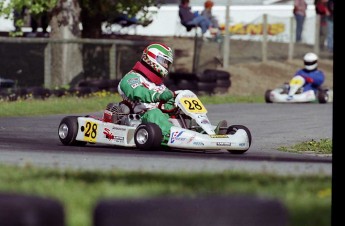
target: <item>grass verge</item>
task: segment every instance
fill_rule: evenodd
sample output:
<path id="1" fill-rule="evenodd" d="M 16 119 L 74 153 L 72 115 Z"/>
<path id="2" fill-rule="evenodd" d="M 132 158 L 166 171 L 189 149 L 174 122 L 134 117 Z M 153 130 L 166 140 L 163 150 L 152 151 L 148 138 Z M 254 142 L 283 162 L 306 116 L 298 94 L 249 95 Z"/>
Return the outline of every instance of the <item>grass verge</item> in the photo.
<path id="1" fill-rule="evenodd" d="M 0 117 L 21 116 L 31 116 L 55 114 L 69 114 L 91 112 L 96 112 L 104 109 L 109 102 L 121 102 L 121 97 L 117 94 L 111 94 L 108 92 L 98 92 L 86 97 L 82 97 L 66 96 L 58 98 L 54 97 L 51 97 L 44 100 L 38 99 L 19 100 L 12 102 L 1 102 Z M 243 96 L 238 97 L 230 95 L 225 95 L 209 96 L 205 95 L 198 98 L 205 104 L 213 104 L 236 103 L 244 102 L 245 103 L 253 103 L 264 102 L 263 97 Z"/>
<path id="2" fill-rule="evenodd" d="M 28 166 L 14 166 L 0 165 L 0 191 L 54 198 L 58 200 L 63 204 L 66 215 L 66 226 L 92 226 L 92 217 L 93 209 L 98 201 L 105 198 L 147 198 L 161 196 L 186 196 L 191 197 L 213 195 L 245 195 L 265 198 L 276 199 L 282 202 L 289 212 L 289 226 L 329 226 L 331 222 L 331 177 L 322 175 L 314 176 L 281 176 L 268 174 L 242 173 L 228 171 L 220 173 L 188 173 L 184 172 L 168 173 L 126 172 L 117 170 L 103 171 L 77 170 L 57 170 Z"/>

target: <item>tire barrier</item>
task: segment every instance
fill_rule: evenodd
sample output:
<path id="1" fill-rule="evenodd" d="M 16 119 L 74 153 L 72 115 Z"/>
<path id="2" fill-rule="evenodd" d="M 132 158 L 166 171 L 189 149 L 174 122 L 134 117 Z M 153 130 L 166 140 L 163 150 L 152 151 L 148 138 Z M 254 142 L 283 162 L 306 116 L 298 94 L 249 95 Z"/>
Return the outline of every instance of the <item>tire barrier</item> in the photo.
<path id="1" fill-rule="evenodd" d="M 231 87 L 230 73 L 226 71 L 210 69 L 206 69 L 203 73 L 188 73 L 174 72 L 170 73 L 168 77 L 165 81 L 166 86 L 173 90 L 173 91 L 178 90 L 188 89 L 198 94 L 205 94 L 210 95 L 222 93 L 227 93 L 229 88 Z"/>
<path id="2" fill-rule="evenodd" d="M 64 209 L 62 205 L 59 201 L 52 199 L 45 198 L 33 196 L 14 194 L 0 193 L 0 225 L 3 226 L 65 226 L 65 220 Z"/>
<path id="3" fill-rule="evenodd" d="M 286 208 L 277 200 L 243 196 L 215 196 L 211 197 L 199 197 L 195 198 L 179 197 L 165 197 L 146 199 L 117 199 L 100 200 L 94 208 L 93 222 L 93 226 L 112 226 L 116 225 L 137 226 L 153 226 L 157 225 L 172 226 L 189 226 L 193 225 L 204 226 L 208 226 L 212 225 L 219 226 L 241 226 L 239 225 L 252 226 L 262 225 L 269 226 L 288 226 L 288 213 Z"/>
<path id="4" fill-rule="evenodd" d="M 115 93 L 117 93 L 117 87 L 119 83 L 120 79 L 108 79 L 88 80 L 82 79 L 72 87 L 68 89 L 62 88 L 49 90 L 49 89 L 41 87 L 17 88 L 11 85 L 9 89 L 9 84 L 3 85 L 3 88 L 0 87 L 0 101 L 12 101 L 30 99 L 45 99 L 51 96 L 57 97 L 68 96 L 86 97 L 91 95 L 96 92 L 105 91 Z M 187 89 L 192 91 L 199 95 L 210 95 L 227 93 L 229 88 L 231 87 L 231 77 L 229 72 L 220 70 L 207 69 L 202 73 L 194 73 L 172 72 L 164 81 L 165 85 L 170 89 L 174 91 Z"/>

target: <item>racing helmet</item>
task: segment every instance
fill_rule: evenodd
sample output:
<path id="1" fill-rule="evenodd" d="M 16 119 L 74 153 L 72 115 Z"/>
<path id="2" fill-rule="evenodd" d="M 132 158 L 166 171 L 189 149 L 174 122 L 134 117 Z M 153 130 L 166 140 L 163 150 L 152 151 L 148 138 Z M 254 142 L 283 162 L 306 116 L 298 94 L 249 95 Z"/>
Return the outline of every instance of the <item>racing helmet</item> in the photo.
<path id="1" fill-rule="evenodd" d="M 310 70 L 308 71 L 315 70 L 317 68 L 318 64 L 317 65 L 318 57 L 315 53 L 310 52 L 310 53 L 305 54 L 304 59 L 303 57 L 304 62 L 304 66 L 306 70 Z"/>
<path id="2" fill-rule="evenodd" d="M 146 47 L 143 52 L 141 59 L 143 61 L 150 67 L 154 70 L 153 71 L 161 77 L 165 78 L 168 74 L 170 69 L 170 67 L 173 62 L 173 52 L 171 48 L 163 44 L 159 43 L 153 43 Z"/>

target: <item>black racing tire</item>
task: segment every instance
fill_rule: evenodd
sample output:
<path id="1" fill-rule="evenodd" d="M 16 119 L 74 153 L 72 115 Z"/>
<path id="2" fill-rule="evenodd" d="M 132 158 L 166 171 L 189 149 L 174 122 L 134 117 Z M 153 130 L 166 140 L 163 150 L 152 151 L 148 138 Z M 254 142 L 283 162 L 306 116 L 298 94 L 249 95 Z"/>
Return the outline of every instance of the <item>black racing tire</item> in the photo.
<path id="1" fill-rule="evenodd" d="M 266 90 L 265 95 L 265 102 L 268 103 L 272 103 L 271 99 L 270 98 L 270 94 L 272 90 Z"/>
<path id="2" fill-rule="evenodd" d="M 209 73 L 198 73 L 197 75 L 196 73 L 198 80 L 198 82 L 209 83 L 215 83 L 217 79 L 216 75 Z"/>
<path id="3" fill-rule="evenodd" d="M 248 136 L 249 144 L 249 146 L 247 150 L 228 150 L 230 153 L 235 154 L 242 154 L 246 152 L 250 147 L 252 142 L 252 138 L 250 130 L 245 126 L 243 125 L 232 125 L 228 127 L 226 134 L 230 134 L 231 135 L 236 133 L 237 131 L 237 130 L 241 129 L 245 130 Z"/>
<path id="4" fill-rule="evenodd" d="M 203 71 L 204 76 L 212 76 L 216 78 L 216 80 L 229 80 L 231 76 L 229 72 L 221 70 L 211 69 L 206 69 L 205 71 L 204 69 L 204 73 Z"/>
<path id="5" fill-rule="evenodd" d="M 214 83 L 203 82 L 199 82 L 197 83 L 198 89 L 199 92 L 203 92 L 211 94 L 214 93 L 214 90 L 216 86 L 216 85 L 215 81 Z"/>
<path id="6" fill-rule="evenodd" d="M 161 226 L 185 226 L 189 225 L 208 226 L 212 225 L 225 226 L 241 226 L 239 225 L 252 226 L 262 225 L 267 226 L 288 225 L 289 217 L 286 206 L 279 199 L 269 199 L 248 195 L 207 195 L 209 196 L 183 197 L 177 197 L 163 196 L 150 198 L 134 199 L 125 199 L 113 198 L 103 199 L 96 203 L 93 213 L 93 226 L 115 226 L 120 225 L 131 226 L 135 225 L 146 226 L 160 225 Z"/>
<path id="7" fill-rule="evenodd" d="M 327 103 L 329 98 L 328 95 L 327 91 L 325 90 L 319 90 L 318 93 L 318 99 L 319 103 L 323 103 L 321 104 Z"/>
<path id="8" fill-rule="evenodd" d="M 216 81 L 216 87 L 223 88 L 229 88 L 231 85 L 231 81 L 229 80 L 220 80 L 220 79 Z"/>
<path id="9" fill-rule="evenodd" d="M 190 82 L 192 81 L 193 82 L 197 81 L 197 74 L 193 73 L 179 72 L 172 72 L 168 74 L 169 78 L 177 82 L 178 81 L 182 80 L 186 80 Z"/>
<path id="10" fill-rule="evenodd" d="M 198 86 L 197 82 L 189 80 L 184 79 L 180 79 L 182 80 L 177 81 L 176 85 L 179 89 L 180 90 L 191 90 L 191 91 L 196 93 L 198 90 Z"/>
<path id="11" fill-rule="evenodd" d="M 227 87 L 217 87 L 214 89 L 214 93 L 217 94 L 226 94 L 229 92 L 229 88 L 231 87 L 225 88 Z"/>
<path id="12" fill-rule="evenodd" d="M 60 140 L 62 144 L 70 146 L 82 146 L 86 145 L 87 142 L 79 141 L 76 140 L 76 138 L 78 131 L 79 126 L 78 125 L 78 116 L 65 116 L 61 121 L 58 128 L 58 135 Z"/>
<path id="13" fill-rule="evenodd" d="M 56 226 L 65 226 L 65 213 L 64 208 L 61 202 L 55 199 L 47 198 L 36 196 L 30 195 L 26 195 L 11 193 L 0 193 L 0 225 L 3 226 Z"/>
<path id="14" fill-rule="evenodd" d="M 49 89 L 41 87 L 30 87 L 32 88 L 28 88 L 28 92 L 30 96 L 31 95 L 34 99 L 45 99 L 51 96 L 51 91 Z"/>
<path id="15" fill-rule="evenodd" d="M 56 97 L 62 97 L 66 95 L 67 94 L 67 90 L 64 88 L 58 88 L 60 89 L 56 89 L 52 90 L 52 95 Z"/>
<path id="16" fill-rule="evenodd" d="M 146 149 L 155 149 L 160 147 L 161 145 L 162 139 L 163 137 L 162 132 L 160 128 L 157 124 L 148 122 L 144 123 L 141 123 L 136 129 L 134 135 L 134 140 L 137 148 L 145 150 Z"/>
<path id="17" fill-rule="evenodd" d="M 76 87 L 69 90 L 70 93 L 78 97 L 85 97 L 90 95 L 93 91 L 93 88 L 95 87 L 86 86 L 88 87 Z"/>

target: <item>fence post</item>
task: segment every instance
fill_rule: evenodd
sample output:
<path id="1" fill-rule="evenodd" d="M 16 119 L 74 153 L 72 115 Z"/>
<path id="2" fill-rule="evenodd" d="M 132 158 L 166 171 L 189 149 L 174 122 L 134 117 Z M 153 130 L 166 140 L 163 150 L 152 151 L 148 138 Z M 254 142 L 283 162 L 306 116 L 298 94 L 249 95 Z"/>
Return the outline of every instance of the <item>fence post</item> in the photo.
<path id="1" fill-rule="evenodd" d="M 268 31 L 267 33 L 268 28 L 267 21 L 267 14 L 264 14 L 263 17 L 263 34 L 262 39 L 263 37 L 262 42 L 262 62 L 266 62 L 267 60 L 267 37 Z"/>
<path id="2" fill-rule="evenodd" d="M 288 60 L 292 60 L 293 59 L 294 49 L 294 20 L 295 22 L 294 17 L 290 17 L 290 36 L 289 43 L 288 56 Z"/>
<path id="3" fill-rule="evenodd" d="M 48 42 L 44 50 L 44 87 L 49 88 L 53 88 L 51 87 L 52 83 L 51 66 L 51 43 Z"/>
<path id="4" fill-rule="evenodd" d="M 110 79 L 115 79 L 117 75 L 116 72 L 116 63 L 117 65 L 116 56 L 116 44 L 112 44 L 110 49 L 109 52 L 109 75 Z"/>
<path id="5" fill-rule="evenodd" d="M 314 37 L 315 35 L 314 50 L 315 54 L 319 55 L 320 49 L 320 22 L 321 18 L 320 15 L 316 14 L 315 19 L 316 20 L 315 25 L 315 32 Z"/>
<path id="6" fill-rule="evenodd" d="M 229 58 L 230 40 L 230 30 L 229 32 L 230 26 L 229 27 L 230 21 L 230 6 L 231 2 L 232 1 L 228 0 L 226 7 L 225 27 L 225 31 L 223 43 L 223 68 L 227 69 L 229 65 Z"/>

